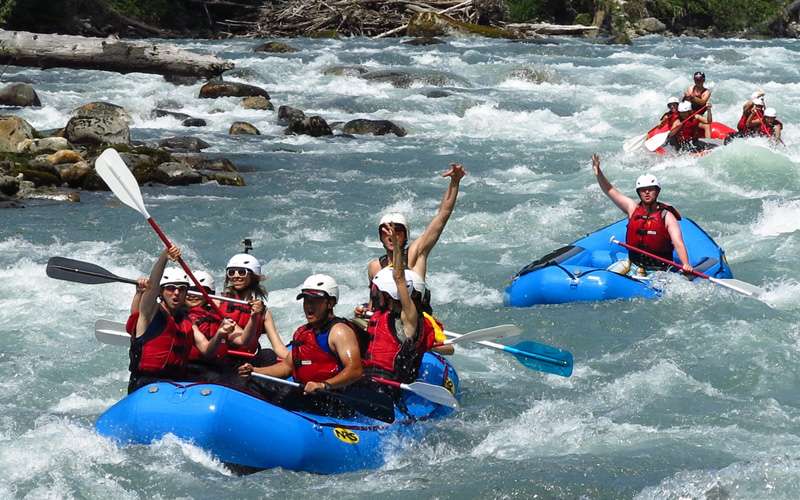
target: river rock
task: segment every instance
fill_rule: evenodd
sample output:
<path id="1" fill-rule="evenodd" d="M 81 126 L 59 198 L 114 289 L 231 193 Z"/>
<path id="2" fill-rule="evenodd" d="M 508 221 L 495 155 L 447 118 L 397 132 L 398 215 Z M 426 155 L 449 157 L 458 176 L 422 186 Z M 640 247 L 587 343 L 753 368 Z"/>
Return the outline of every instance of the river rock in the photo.
<path id="1" fill-rule="evenodd" d="M 256 127 L 251 124 L 247 122 L 238 121 L 231 124 L 229 131 L 229 135 L 260 135 L 260 131 Z"/>
<path id="2" fill-rule="evenodd" d="M 177 186 L 195 184 L 202 182 L 202 175 L 186 164 L 177 162 L 167 162 L 159 164 L 153 174 L 153 179 L 166 185 Z"/>
<path id="3" fill-rule="evenodd" d="M 70 188 L 78 188 L 83 187 L 87 178 L 93 171 L 91 166 L 85 161 L 79 161 L 75 163 L 59 165 L 56 167 L 59 173 L 61 180 L 66 183 Z"/>
<path id="4" fill-rule="evenodd" d="M 539 84 L 548 82 L 551 83 L 558 83 L 558 78 L 555 72 L 549 68 L 537 67 L 524 67 L 512 70 L 508 76 L 509 79 L 513 79 L 525 81 L 532 83 Z"/>
<path id="5" fill-rule="evenodd" d="M 24 140 L 18 145 L 20 153 L 29 153 L 34 154 L 42 152 L 53 152 L 72 148 L 66 138 L 60 137 L 46 137 L 41 139 Z"/>
<path id="6" fill-rule="evenodd" d="M 245 97 L 241 102 L 241 106 L 246 109 L 261 110 L 274 110 L 274 106 L 272 104 L 269 100 L 262 96 L 253 96 L 251 97 Z"/>
<path id="7" fill-rule="evenodd" d="M 127 112 L 121 107 L 113 104 L 102 102 L 93 102 L 80 107 L 73 111 L 73 116 L 66 125 L 64 135 L 70 142 L 78 144 L 86 143 L 99 144 L 128 144 L 130 140 L 129 124 L 131 119 Z"/>
<path id="8" fill-rule="evenodd" d="M 35 133 L 33 127 L 25 120 L 19 117 L 10 115 L 0 115 L 0 152 L 18 152 L 19 144 L 26 140 L 33 140 Z"/>
<path id="9" fill-rule="evenodd" d="M 291 121 L 285 131 L 286 134 L 310 135 L 314 137 L 327 136 L 333 135 L 331 128 L 323 118 L 319 116 L 312 116 L 299 120 Z"/>
<path id="10" fill-rule="evenodd" d="M 274 41 L 270 41 L 262 44 L 254 48 L 254 52 L 277 53 L 292 53 L 297 52 L 299 50 L 285 43 L 281 42 Z"/>
<path id="11" fill-rule="evenodd" d="M 421 92 L 422 95 L 429 98 L 441 98 L 448 97 L 452 95 L 451 93 L 443 90 L 437 89 L 432 89 L 430 90 L 426 90 Z"/>
<path id="12" fill-rule="evenodd" d="M 151 118 L 158 118 L 168 116 L 176 119 L 182 121 L 193 117 L 189 115 L 184 113 L 177 112 L 161 109 L 154 109 L 151 113 Z"/>
<path id="13" fill-rule="evenodd" d="M 369 70 L 367 67 L 359 65 L 335 65 L 326 67 L 322 71 L 323 74 L 329 76 L 337 76 L 356 77 L 368 72 Z"/>
<path id="14" fill-rule="evenodd" d="M 207 125 L 207 123 L 204 119 L 198 118 L 187 118 L 181 122 L 183 127 L 203 127 Z"/>
<path id="15" fill-rule="evenodd" d="M 0 105 L 22 107 L 30 107 L 28 106 L 40 107 L 41 103 L 39 98 L 32 86 L 25 83 L 13 83 L 0 89 Z"/>
<path id="16" fill-rule="evenodd" d="M 638 20 L 635 24 L 636 28 L 646 33 L 660 33 L 664 32 L 667 28 L 665 24 L 656 18 L 652 17 L 649 17 Z"/>
<path id="17" fill-rule="evenodd" d="M 407 35 L 413 37 L 432 37 L 457 34 L 464 35 L 480 36 L 492 38 L 501 38 L 512 39 L 519 38 L 519 34 L 505 29 L 492 26 L 486 26 L 460 22 L 449 16 L 432 12 L 417 13 L 408 20 Z"/>
<path id="18" fill-rule="evenodd" d="M 163 139 L 157 143 L 159 147 L 172 151 L 200 151 L 209 147 L 211 145 L 197 137 L 187 136 L 181 137 L 171 137 Z"/>
<path id="19" fill-rule="evenodd" d="M 289 125 L 292 121 L 302 121 L 306 117 L 304 111 L 284 105 L 282 105 L 278 108 L 277 119 L 277 124 L 283 126 Z"/>
<path id="20" fill-rule="evenodd" d="M 407 133 L 405 129 L 388 120 L 378 120 L 356 119 L 348 122 L 344 125 L 343 130 L 344 134 L 361 134 L 384 135 L 392 133 L 399 137 L 404 137 Z"/>
<path id="21" fill-rule="evenodd" d="M 49 165 L 45 167 L 41 165 L 36 165 L 32 164 L 19 168 L 18 173 L 22 175 L 23 180 L 31 182 L 37 187 L 48 186 L 59 186 L 62 182 L 57 170 L 53 167 Z"/>
<path id="22" fill-rule="evenodd" d="M 74 163 L 79 162 L 83 160 L 82 156 L 78 152 L 67 149 L 63 149 L 65 150 L 60 150 L 48 156 L 47 160 L 51 165 L 55 165 L 69 163 Z"/>
<path id="23" fill-rule="evenodd" d="M 376 71 L 371 71 L 362 75 L 361 78 L 369 81 L 384 82 L 391 83 L 394 87 L 401 88 L 408 88 L 415 84 L 434 86 L 440 87 L 447 86 L 469 86 L 469 82 L 457 76 L 445 72 L 429 70 L 415 70 L 411 71 L 403 70 L 380 70 Z"/>
<path id="24" fill-rule="evenodd" d="M 164 75 L 164 80 L 174 85 L 181 86 L 191 86 L 203 81 L 202 77 L 187 75 Z"/>
<path id="25" fill-rule="evenodd" d="M 401 43 L 405 45 L 418 46 L 425 46 L 437 44 L 441 44 L 445 43 L 444 41 L 434 37 L 428 36 L 423 36 L 421 37 L 416 37 Z"/>
<path id="26" fill-rule="evenodd" d="M 7 175 L 0 175 L 0 193 L 7 196 L 12 196 L 16 195 L 20 188 L 20 182 L 19 178 Z"/>
<path id="27" fill-rule="evenodd" d="M 198 170 L 198 172 L 202 177 L 204 181 L 214 181 L 221 185 L 241 187 L 246 185 L 244 180 L 241 175 L 231 172 L 223 172 L 211 170 Z"/>
<path id="28" fill-rule="evenodd" d="M 266 90 L 255 86 L 242 83 L 228 82 L 216 82 L 212 81 L 207 83 L 200 88 L 199 98 L 237 97 L 262 96 L 268 100 L 270 97 Z"/>

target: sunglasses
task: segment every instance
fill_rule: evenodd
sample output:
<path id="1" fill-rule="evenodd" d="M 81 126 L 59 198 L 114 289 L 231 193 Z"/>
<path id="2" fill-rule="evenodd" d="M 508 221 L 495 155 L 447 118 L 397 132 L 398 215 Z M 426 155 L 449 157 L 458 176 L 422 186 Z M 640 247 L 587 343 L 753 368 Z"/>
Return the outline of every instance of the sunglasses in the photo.
<path id="1" fill-rule="evenodd" d="M 241 277 L 246 277 L 251 270 L 244 268 L 230 268 L 226 270 L 226 275 L 228 278 Z"/>
<path id="2" fill-rule="evenodd" d="M 669 106 L 667 107 L 673 108 L 671 107 L 676 107 L 676 108 L 680 105 L 677 103 L 671 103 L 667 105 Z"/>
<path id="3" fill-rule="evenodd" d="M 169 284 L 162 287 L 162 290 L 172 293 L 178 292 L 178 293 L 187 291 L 188 287 L 185 285 L 175 285 Z"/>

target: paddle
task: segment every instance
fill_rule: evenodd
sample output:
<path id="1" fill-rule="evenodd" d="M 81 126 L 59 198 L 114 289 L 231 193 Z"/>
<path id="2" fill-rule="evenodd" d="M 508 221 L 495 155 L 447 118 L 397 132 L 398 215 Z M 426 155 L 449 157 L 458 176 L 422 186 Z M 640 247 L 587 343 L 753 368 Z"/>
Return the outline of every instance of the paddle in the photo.
<path id="1" fill-rule="evenodd" d="M 533 341 L 524 341 L 513 346 L 509 346 L 493 342 L 485 341 L 478 341 L 477 343 L 483 346 L 506 352 L 515 356 L 516 359 L 527 368 L 532 369 L 565 377 L 570 377 L 573 370 L 573 355 L 568 351 L 559 349 L 551 346 Z M 449 336 L 454 335 L 450 332 L 444 333 Z"/>
<path id="2" fill-rule="evenodd" d="M 95 322 L 95 334 L 96 340 L 103 344 L 114 345 L 119 345 L 130 346 L 131 336 L 125 329 L 125 324 L 108 320 L 100 319 Z M 228 355 L 249 359 L 255 358 L 255 354 L 250 352 L 233 350 L 227 350 Z"/>
<path id="3" fill-rule="evenodd" d="M 95 171 L 108 186 L 120 201 L 142 214 L 150 225 L 155 231 L 166 247 L 169 248 L 173 245 L 155 221 L 146 210 L 138 183 L 116 150 L 108 148 L 95 160 Z M 207 303 L 217 312 L 222 315 L 218 307 L 210 298 L 204 288 L 193 274 L 181 257 L 177 261 L 187 275 L 201 292 Z"/>
<path id="4" fill-rule="evenodd" d="M 764 289 L 749 283 L 734 279 L 728 279 L 716 278 L 695 270 L 683 271 L 698 277 L 704 278 L 714 283 L 749 297 L 758 298 L 766 292 Z M 612 236 L 611 242 L 619 245 L 629 250 L 642 254 L 659 261 L 679 269 L 683 268 L 680 264 L 620 241 Z"/>
<path id="5" fill-rule="evenodd" d="M 649 151 L 653 152 L 665 144 L 671 131 L 671 124 L 667 124 L 657 130 L 661 131 L 645 141 L 645 146 Z M 693 112 L 686 118 L 682 120 L 678 130 L 682 129 L 690 118 L 703 111 L 708 107 L 704 106 Z"/>
<path id="6" fill-rule="evenodd" d="M 629 138 L 623 144 L 623 150 L 628 153 L 632 152 L 641 148 L 645 143 L 648 138 L 648 134 L 646 133 L 641 135 Z"/>
<path id="7" fill-rule="evenodd" d="M 386 385 L 399 388 L 403 390 L 411 392 L 423 398 L 440 405 L 456 409 L 459 405 L 457 400 L 451 392 L 444 387 L 423 382 L 414 382 L 407 384 L 394 381 L 379 377 L 372 377 L 373 381 Z"/>
<path id="8" fill-rule="evenodd" d="M 452 332 L 444 331 L 445 335 L 451 337 L 444 342 L 443 345 L 471 342 L 478 342 L 487 339 L 499 339 L 517 336 L 522 333 L 521 329 L 515 325 L 511 324 L 506 324 L 472 331 L 466 334 L 459 334 Z"/>
<path id="9" fill-rule="evenodd" d="M 382 393 L 379 391 L 370 391 L 369 396 L 371 399 L 356 397 L 343 393 L 321 389 L 322 390 L 315 391 L 332 397 L 340 400 L 359 413 L 374 419 L 389 423 L 393 423 L 395 419 L 394 403 L 390 395 Z M 257 378 L 285 385 L 303 390 L 304 385 L 299 383 L 268 375 L 252 372 L 251 377 Z"/>
<path id="10" fill-rule="evenodd" d="M 94 264 L 61 257 L 53 257 L 49 259 L 46 269 L 47 276 L 56 279 L 85 284 L 101 284 L 117 282 L 127 283 L 136 285 L 137 281 L 133 279 L 118 276 L 103 268 Z M 249 305 L 248 301 L 223 296 L 207 294 L 209 298 L 221 301 L 245 305 Z M 204 293 L 190 289 L 187 294 L 201 297 Z"/>

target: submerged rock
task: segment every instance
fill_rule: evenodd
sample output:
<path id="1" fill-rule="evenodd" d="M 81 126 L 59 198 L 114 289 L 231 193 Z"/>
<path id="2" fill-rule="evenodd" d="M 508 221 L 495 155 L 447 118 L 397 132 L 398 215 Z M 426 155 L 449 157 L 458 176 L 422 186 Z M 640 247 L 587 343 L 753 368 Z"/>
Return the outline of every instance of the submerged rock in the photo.
<path id="1" fill-rule="evenodd" d="M 291 121 L 285 131 L 286 134 L 308 135 L 314 137 L 329 136 L 333 135 L 331 128 L 323 118 L 319 116 L 313 116 L 298 120 Z"/>
<path id="2" fill-rule="evenodd" d="M 0 105 L 22 107 L 40 107 L 41 103 L 39 98 L 32 86 L 25 83 L 13 83 L 0 89 Z"/>
<path id="3" fill-rule="evenodd" d="M 329 76 L 339 76 L 356 77 L 368 72 L 369 70 L 367 67 L 359 65 L 335 65 L 326 67 L 322 71 L 323 74 Z"/>
<path id="4" fill-rule="evenodd" d="M 403 42 L 401 43 L 405 45 L 418 46 L 424 46 L 438 44 L 444 44 L 445 42 L 436 37 L 428 36 L 421 36 Z"/>
<path id="5" fill-rule="evenodd" d="M 512 70 L 507 77 L 511 79 L 521 80 L 537 84 L 544 83 L 557 83 L 559 80 L 555 71 L 551 69 L 542 67 L 524 67 Z"/>
<path id="6" fill-rule="evenodd" d="M 151 117 L 154 118 L 167 117 L 171 117 L 181 121 L 191 118 L 191 116 L 185 113 L 176 112 L 162 109 L 154 109 L 151 113 Z"/>
<path id="7" fill-rule="evenodd" d="M 302 110 L 285 105 L 283 105 L 278 108 L 277 119 L 277 124 L 284 126 L 288 125 L 294 121 L 300 121 L 306 118 L 305 114 Z"/>
<path id="8" fill-rule="evenodd" d="M 207 125 L 207 123 L 204 119 L 198 118 L 187 118 L 181 122 L 182 126 L 187 127 L 203 127 Z"/>
<path id="9" fill-rule="evenodd" d="M 252 96 L 250 97 L 245 97 L 241 102 L 241 106 L 246 109 L 263 110 L 271 110 L 275 109 L 270 100 L 262 96 Z"/>
<path id="10" fill-rule="evenodd" d="M 129 124 L 131 119 L 127 112 L 121 107 L 110 103 L 100 102 L 94 102 L 82 106 L 73 111 L 73 116 L 66 125 L 64 135 L 70 142 L 78 144 L 86 143 L 97 144 L 128 144 L 130 140 Z"/>
<path id="11" fill-rule="evenodd" d="M 259 130 L 249 122 L 238 121 L 233 123 L 230 127 L 229 131 L 229 135 L 261 135 Z"/>
<path id="12" fill-rule="evenodd" d="M 266 90 L 259 87 L 243 83 L 227 82 L 209 82 L 202 86 L 198 97 L 203 98 L 236 97 L 262 96 L 268 100 L 270 97 Z"/>
<path id="13" fill-rule="evenodd" d="M 159 147 L 172 151 L 198 151 L 210 147 L 210 144 L 196 137 L 188 136 L 183 136 L 181 137 L 171 137 L 163 139 L 157 143 Z"/>
<path id="14" fill-rule="evenodd" d="M 262 44 L 254 48 L 254 52 L 277 53 L 291 53 L 298 52 L 299 50 L 283 42 L 271 41 Z"/>
<path id="15" fill-rule="evenodd" d="M 392 133 L 399 137 L 404 137 L 407 133 L 405 129 L 388 120 L 378 120 L 356 119 L 348 122 L 343 126 L 343 130 L 344 134 L 361 134 L 384 135 Z"/>
<path id="16" fill-rule="evenodd" d="M 460 77 L 445 72 L 424 70 L 379 70 L 377 71 L 371 71 L 362 75 L 361 78 L 371 81 L 391 83 L 394 87 L 401 88 L 408 88 L 415 84 L 441 87 L 448 86 L 470 86 L 468 81 Z"/>

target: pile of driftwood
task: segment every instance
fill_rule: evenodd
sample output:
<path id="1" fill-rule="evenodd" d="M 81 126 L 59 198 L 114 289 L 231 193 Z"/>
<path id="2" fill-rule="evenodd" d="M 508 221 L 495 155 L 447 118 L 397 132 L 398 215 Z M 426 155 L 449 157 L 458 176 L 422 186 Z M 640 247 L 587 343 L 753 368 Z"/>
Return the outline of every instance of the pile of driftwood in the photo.
<path id="1" fill-rule="evenodd" d="M 455 19 L 466 23 L 487 25 L 502 21 L 506 15 L 505 3 L 501 0 L 316 0 L 286 0 L 278 2 L 272 2 L 263 7 L 256 27 L 252 35 L 261 37 L 296 36 L 311 36 L 328 32 L 334 32 L 344 36 L 361 36 L 378 37 L 402 33 L 412 15 L 422 12 L 432 12 L 443 13 Z"/>

